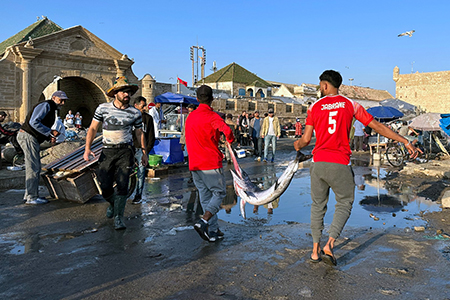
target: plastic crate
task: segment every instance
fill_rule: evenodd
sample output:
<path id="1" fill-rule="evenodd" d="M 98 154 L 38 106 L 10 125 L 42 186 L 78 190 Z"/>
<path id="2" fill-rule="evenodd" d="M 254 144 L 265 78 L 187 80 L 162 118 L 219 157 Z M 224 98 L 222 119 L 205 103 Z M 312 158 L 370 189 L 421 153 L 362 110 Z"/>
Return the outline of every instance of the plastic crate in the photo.
<path id="1" fill-rule="evenodd" d="M 155 155 L 149 155 L 148 164 L 151 166 L 157 166 L 161 164 L 162 162 L 163 155 L 162 157 L 162 155 L 158 155 L 154 154 Z"/>

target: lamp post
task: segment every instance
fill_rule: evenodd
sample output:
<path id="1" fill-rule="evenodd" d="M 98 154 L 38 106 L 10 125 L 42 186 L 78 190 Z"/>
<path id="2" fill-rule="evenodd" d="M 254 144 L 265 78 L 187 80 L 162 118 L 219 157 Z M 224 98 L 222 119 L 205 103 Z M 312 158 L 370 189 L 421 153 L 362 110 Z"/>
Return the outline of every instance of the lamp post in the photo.
<path id="1" fill-rule="evenodd" d="M 354 78 L 350 78 L 348 79 L 350 82 L 350 86 L 352 86 L 352 81 L 353 83 Z"/>

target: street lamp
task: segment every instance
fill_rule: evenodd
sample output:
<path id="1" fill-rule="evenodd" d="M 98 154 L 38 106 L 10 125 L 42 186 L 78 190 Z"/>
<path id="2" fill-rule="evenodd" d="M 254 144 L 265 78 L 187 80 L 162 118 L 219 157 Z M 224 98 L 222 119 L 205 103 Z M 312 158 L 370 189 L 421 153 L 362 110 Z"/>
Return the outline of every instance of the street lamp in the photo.
<path id="1" fill-rule="evenodd" d="M 353 83 L 354 78 L 350 78 L 348 79 L 350 82 L 350 86 L 352 86 L 352 81 Z"/>

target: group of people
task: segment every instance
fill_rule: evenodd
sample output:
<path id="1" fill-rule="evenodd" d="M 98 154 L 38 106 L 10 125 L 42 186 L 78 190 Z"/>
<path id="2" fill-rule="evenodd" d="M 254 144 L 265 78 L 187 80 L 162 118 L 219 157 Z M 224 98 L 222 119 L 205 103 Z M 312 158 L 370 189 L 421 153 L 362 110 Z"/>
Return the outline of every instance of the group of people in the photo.
<path id="1" fill-rule="evenodd" d="M 82 127 L 82 117 L 80 113 L 78 112 L 74 115 L 73 116 L 72 110 L 69 110 L 66 116 L 64 121 L 64 125 L 69 128 L 75 127 L 76 128 L 81 129 Z"/>
<path id="2" fill-rule="evenodd" d="M 380 134 L 404 144 L 413 158 L 417 156 L 418 151 L 411 142 L 377 121 L 358 103 L 337 94 L 343 78 L 335 70 L 327 70 L 319 77 L 321 98 L 309 107 L 304 130 L 300 139 L 296 140 L 293 145 L 293 151 L 299 151 L 310 143 L 314 132 L 316 139 L 313 155 L 313 162 L 310 168 L 311 178 L 311 227 L 313 246 L 310 258 L 311 262 L 318 262 L 322 260 L 335 266 L 337 262 L 333 252 L 334 245 L 350 215 L 354 199 L 355 182 L 350 162 L 351 151 L 349 139 L 353 118 L 375 130 Z M 125 77 L 119 77 L 106 94 L 115 99 L 108 103 L 100 104 L 95 111 L 93 119 L 87 133 L 84 159 L 88 161 L 95 155 L 90 148 L 97 131 L 102 125 L 103 131 L 103 149 L 99 159 L 98 175 L 104 199 L 109 202 L 106 212 L 107 218 L 114 218 L 114 229 L 126 229 L 123 218 L 127 197 L 130 167 L 134 164 L 135 156 L 140 157 L 140 166 L 145 168 L 148 161 L 148 153 L 154 142 L 154 130 L 152 131 L 153 118 L 146 115 L 143 109 L 146 105 L 145 98 L 139 97 L 134 106 L 130 106 L 131 96 L 138 90 L 138 86 L 129 83 Z M 189 157 L 189 169 L 192 173 L 193 181 L 198 191 L 201 205 L 204 213 L 194 227 L 202 239 L 212 242 L 222 239 L 225 234 L 219 229 L 217 213 L 226 194 L 225 176 L 222 163 L 223 155 L 219 148 L 221 134 L 225 136 L 226 142 L 231 143 L 235 142 L 235 136 L 230 124 L 213 111 L 211 106 L 214 99 L 210 86 L 202 85 L 197 90 L 198 108 L 191 112 L 185 123 L 185 141 Z M 29 112 L 17 138 L 20 145 L 25 153 L 26 177 L 26 186 L 25 199 L 28 204 L 42 204 L 48 200 L 38 197 L 38 188 L 40 167 L 39 144 L 44 140 L 54 141 L 59 133 L 50 128 L 54 121 L 57 109 L 69 99 L 63 91 L 58 91 L 53 94 L 51 99 L 38 104 Z M 253 123 L 248 122 L 249 128 L 256 128 L 257 137 L 265 140 L 265 161 L 269 142 L 276 146 L 276 140 L 280 135 L 280 124 L 273 110 L 269 109 L 267 118 L 260 119 L 257 111 Z M 337 204 L 329 232 L 329 237 L 324 247 L 320 245 L 330 189 L 334 191 Z M 114 181 L 118 184 L 116 191 L 113 187 Z M 273 150 L 272 162 L 275 155 Z"/>
<path id="3" fill-rule="evenodd" d="M 281 135 L 281 129 L 278 117 L 274 116 L 274 112 L 273 108 L 269 108 L 264 118 L 261 117 L 259 112 L 257 109 L 251 116 L 245 111 L 238 117 L 236 122 L 233 122 L 233 117 L 230 113 L 226 115 L 226 122 L 237 138 L 237 147 L 248 145 L 250 145 L 250 140 L 253 145 L 254 149 L 255 160 L 259 161 L 268 162 L 269 148 L 272 145 L 272 153 L 270 161 L 274 162 L 276 150 L 276 143 Z M 228 154 L 226 156 L 228 162 L 230 162 L 230 158 Z"/>

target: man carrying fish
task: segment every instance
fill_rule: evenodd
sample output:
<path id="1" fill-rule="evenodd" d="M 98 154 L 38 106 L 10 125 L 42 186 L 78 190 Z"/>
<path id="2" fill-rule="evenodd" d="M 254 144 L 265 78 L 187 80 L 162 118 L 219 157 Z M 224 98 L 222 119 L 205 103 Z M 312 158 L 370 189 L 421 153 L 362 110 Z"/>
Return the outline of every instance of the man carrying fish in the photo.
<path id="1" fill-rule="evenodd" d="M 314 130 L 316 135 L 316 141 L 313 153 L 313 162 L 310 168 L 311 180 L 311 195 L 312 199 L 311 212 L 311 229 L 313 240 L 313 250 L 310 258 L 311 262 L 320 262 L 323 258 L 326 263 L 333 265 L 337 264 L 333 251 L 335 241 L 339 236 L 350 215 L 354 199 L 354 189 L 355 185 L 350 162 L 351 151 L 349 144 L 349 135 L 354 117 L 366 126 L 367 125 L 385 137 L 404 143 L 412 158 L 418 157 L 418 150 L 404 138 L 377 121 L 359 104 L 345 97 L 338 95 L 338 90 L 342 82 L 342 78 L 340 74 L 332 69 L 323 72 L 319 78 L 321 98 L 309 107 L 304 134 L 301 139 L 294 142 L 294 148 L 298 151 L 309 144 Z M 324 224 L 323 220 L 326 212 L 330 187 L 333 191 L 336 199 L 335 213 L 329 231 L 329 238 L 325 246 L 321 249 L 320 241 Z"/>
<path id="2" fill-rule="evenodd" d="M 222 166 L 223 155 L 219 148 L 219 141 L 222 132 L 225 135 L 227 142 L 231 143 L 235 140 L 232 130 L 218 114 L 214 112 L 211 106 L 213 99 L 212 89 L 209 86 L 203 85 L 197 89 L 197 99 L 200 103 L 197 109 L 190 114 L 186 121 L 185 130 L 186 147 L 189 154 L 189 168 L 192 173 L 193 181 L 199 192 L 200 202 L 204 212 L 203 217 L 193 226 L 201 238 L 207 241 L 212 242 L 223 238 L 223 233 L 219 230 L 217 213 L 220 209 L 221 204 L 226 195 L 226 188 L 225 179 Z"/>

